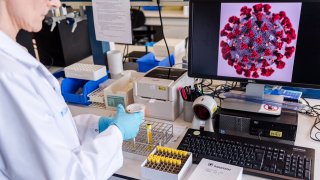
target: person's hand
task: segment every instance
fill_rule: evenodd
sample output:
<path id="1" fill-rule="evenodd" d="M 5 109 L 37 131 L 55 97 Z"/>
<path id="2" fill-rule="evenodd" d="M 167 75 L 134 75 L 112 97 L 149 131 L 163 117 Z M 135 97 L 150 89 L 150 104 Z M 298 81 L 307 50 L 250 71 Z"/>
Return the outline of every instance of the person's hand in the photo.
<path id="1" fill-rule="evenodd" d="M 143 114 L 142 112 L 132 113 L 129 114 L 125 112 L 124 108 L 122 105 L 118 105 L 117 109 L 117 113 L 115 117 L 101 117 L 98 124 L 99 128 L 99 133 L 100 133 L 106 129 L 111 125 L 116 125 L 122 133 L 124 140 L 126 140 L 134 138 L 137 134 L 139 130 L 139 127 L 142 122 L 143 118 Z"/>
<path id="2" fill-rule="evenodd" d="M 117 107 L 117 113 L 116 115 L 110 123 L 110 125 L 114 125 L 118 127 L 122 134 L 124 140 L 128 140 L 134 138 L 138 133 L 140 124 L 142 123 L 143 119 L 143 114 L 142 112 L 130 113 L 126 113 L 124 108 L 120 103 Z"/>
<path id="3" fill-rule="evenodd" d="M 115 120 L 114 119 L 113 117 L 101 117 L 99 120 L 98 126 L 99 132 L 100 133 L 109 127 L 111 122 Z"/>

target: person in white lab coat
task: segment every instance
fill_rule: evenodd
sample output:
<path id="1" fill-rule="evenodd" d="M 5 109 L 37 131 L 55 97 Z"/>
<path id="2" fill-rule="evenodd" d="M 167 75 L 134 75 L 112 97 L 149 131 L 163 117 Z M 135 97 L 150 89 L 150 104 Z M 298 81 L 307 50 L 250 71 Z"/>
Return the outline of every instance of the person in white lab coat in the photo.
<path id="1" fill-rule="evenodd" d="M 16 35 L 21 28 L 30 32 L 36 32 L 41 29 L 43 20 L 49 9 L 60 5 L 59 0 L 0 0 L 0 180 L 8 179 L 19 180 L 23 179 L 32 180 L 58 180 L 107 179 L 118 169 L 122 166 L 123 161 L 122 150 L 122 141 L 136 136 L 143 117 L 142 113 L 127 114 L 122 106 L 118 106 L 117 115 L 113 118 L 107 118 L 91 115 L 83 115 L 73 118 L 61 94 L 59 83 L 42 64 L 34 58 L 21 46 L 15 42 Z M 99 127 L 99 134 L 93 131 Z"/>

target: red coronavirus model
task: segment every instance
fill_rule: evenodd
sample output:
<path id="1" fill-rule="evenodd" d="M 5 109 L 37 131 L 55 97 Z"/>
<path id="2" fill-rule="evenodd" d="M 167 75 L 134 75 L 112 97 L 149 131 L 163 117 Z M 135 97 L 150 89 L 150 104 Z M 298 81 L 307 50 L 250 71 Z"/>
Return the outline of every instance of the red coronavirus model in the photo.
<path id="1" fill-rule="evenodd" d="M 260 75 L 267 77 L 271 76 L 275 70 L 271 67 L 275 64 L 278 69 L 283 69 L 286 64 L 284 60 L 290 58 L 293 54 L 295 50 L 295 46 L 290 46 L 291 42 L 297 38 L 296 32 L 290 20 L 284 11 L 280 11 L 279 13 L 271 13 L 271 6 L 268 4 L 257 4 L 250 8 L 244 5 L 240 11 L 240 18 L 232 15 L 228 20 L 228 22 L 221 31 L 222 40 L 220 44 L 223 59 L 227 60 L 229 65 L 234 67 L 237 73 L 246 77 L 259 78 Z"/>

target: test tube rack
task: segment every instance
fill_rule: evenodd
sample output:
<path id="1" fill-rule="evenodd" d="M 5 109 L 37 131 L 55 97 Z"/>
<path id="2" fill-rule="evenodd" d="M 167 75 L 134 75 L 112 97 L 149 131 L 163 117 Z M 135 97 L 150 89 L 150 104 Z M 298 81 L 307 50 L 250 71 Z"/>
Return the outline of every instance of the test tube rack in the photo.
<path id="1" fill-rule="evenodd" d="M 86 64 L 80 63 L 75 63 L 73 64 L 68 66 L 64 68 L 65 74 L 66 77 L 71 78 L 87 80 L 96 81 L 107 75 L 106 72 L 106 67 L 101 65 Z"/>
<path id="2" fill-rule="evenodd" d="M 142 177 L 149 179 L 159 179 L 174 180 L 178 180 L 182 178 L 192 163 L 192 154 L 189 152 L 161 146 L 157 146 L 154 150 L 147 158 L 143 163 L 141 166 L 141 173 Z"/>
<path id="3" fill-rule="evenodd" d="M 92 92 L 91 93 L 87 95 L 89 99 L 89 102 L 91 102 L 90 107 L 98 108 L 103 109 L 105 109 L 105 104 L 103 88 L 98 88 Z"/>
<path id="4" fill-rule="evenodd" d="M 135 139 L 135 143 L 133 140 L 124 141 L 123 144 L 123 151 L 144 156 L 148 156 L 157 145 L 163 145 L 169 142 L 169 141 L 173 136 L 173 125 L 167 123 L 157 122 L 145 120 L 140 126 L 140 129 L 138 134 Z M 147 130 L 146 128 L 147 124 L 151 124 L 152 128 L 151 130 L 152 134 L 152 143 L 148 143 Z"/>

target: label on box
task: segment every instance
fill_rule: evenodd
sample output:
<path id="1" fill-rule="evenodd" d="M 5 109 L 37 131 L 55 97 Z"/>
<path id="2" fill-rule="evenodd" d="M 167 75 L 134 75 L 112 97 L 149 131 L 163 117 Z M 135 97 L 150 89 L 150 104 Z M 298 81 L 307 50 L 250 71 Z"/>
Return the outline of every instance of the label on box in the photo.
<path id="1" fill-rule="evenodd" d="M 282 133 L 283 132 L 279 131 L 270 130 L 270 136 L 276 137 L 280 137 L 281 138 L 282 137 Z"/>
<path id="2" fill-rule="evenodd" d="M 107 105 L 110 107 L 115 107 L 119 104 L 122 104 L 125 108 L 125 102 L 124 97 L 117 96 L 113 96 L 109 95 L 107 97 Z"/>
<path id="3" fill-rule="evenodd" d="M 210 179 L 219 180 L 224 180 L 228 179 L 237 180 L 241 180 L 242 176 L 243 168 L 241 167 L 236 166 L 219 162 L 211 160 L 205 159 L 203 158 L 189 178 L 189 180 L 197 180 L 201 179 L 202 180 L 212 180 Z"/>

